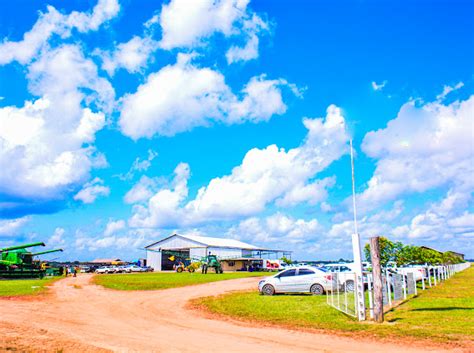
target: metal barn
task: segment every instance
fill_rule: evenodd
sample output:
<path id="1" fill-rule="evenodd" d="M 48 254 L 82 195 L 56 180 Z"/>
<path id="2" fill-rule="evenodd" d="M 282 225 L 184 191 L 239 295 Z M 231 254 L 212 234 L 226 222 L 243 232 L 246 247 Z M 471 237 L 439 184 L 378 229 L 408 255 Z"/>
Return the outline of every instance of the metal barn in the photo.
<path id="1" fill-rule="evenodd" d="M 180 254 L 184 258 L 202 258 L 210 253 L 217 256 L 222 259 L 234 260 L 239 260 L 257 258 L 262 258 L 262 253 L 267 257 L 271 255 L 277 257 L 279 252 L 286 254 L 290 253 L 279 250 L 271 250 L 265 249 L 233 239 L 228 239 L 190 235 L 185 235 L 173 234 L 173 235 L 151 244 L 145 247 L 147 254 L 147 265 L 151 267 L 156 271 L 169 270 L 173 269 L 173 261 L 170 260 L 166 251 L 171 251 L 176 254 Z"/>

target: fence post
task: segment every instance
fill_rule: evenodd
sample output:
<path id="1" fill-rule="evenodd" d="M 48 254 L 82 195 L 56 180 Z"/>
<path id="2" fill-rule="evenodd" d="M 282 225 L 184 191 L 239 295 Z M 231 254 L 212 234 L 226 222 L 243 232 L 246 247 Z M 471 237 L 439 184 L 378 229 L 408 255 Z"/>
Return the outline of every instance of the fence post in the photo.
<path id="1" fill-rule="evenodd" d="M 371 237 L 370 240 L 370 248 L 372 264 L 373 281 L 374 291 L 374 322 L 382 323 L 384 319 L 383 314 L 383 288 L 381 267 L 380 260 L 380 254 L 379 237 Z"/>
<path id="2" fill-rule="evenodd" d="M 333 279 L 331 285 L 331 303 L 334 308 L 334 277 L 335 277 L 333 273 Z M 336 279 L 337 281 L 337 278 Z"/>
<path id="3" fill-rule="evenodd" d="M 341 310 L 340 299 L 340 282 L 339 273 L 337 273 L 337 301 L 338 309 Z"/>
<path id="4" fill-rule="evenodd" d="M 344 302 L 345 306 L 345 310 L 347 313 L 348 309 L 348 305 L 347 290 L 347 275 L 344 275 L 345 283 L 344 281 L 344 286 L 345 304 Z"/>
<path id="5" fill-rule="evenodd" d="M 390 308 L 392 305 L 391 291 L 390 284 L 390 274 L 387 268 L 386 270 L 387 288 L 388 301 Z"/>
<path id="6" fill-rule="evenodd" d="M 402 275 L 403 281 L 403 295 L 405 301 L 407 298 L 407 279 L 405 274 Z"/>
<path id="7" fill-rule="evenodd" d="M 417 295 L 417 290 L 418 292 L 417 286 L 417 282 L 415 276 L 413 276 L 414 286 L 415 291 L 415 295 Z"/>
<path id="8" fill-rule="evenodd" d="M 424 269 L 424 272 L 422 276 L 422 290 L 425 290 L 425 279 L 424 279 L 425 277 L 426 269 Z"/>

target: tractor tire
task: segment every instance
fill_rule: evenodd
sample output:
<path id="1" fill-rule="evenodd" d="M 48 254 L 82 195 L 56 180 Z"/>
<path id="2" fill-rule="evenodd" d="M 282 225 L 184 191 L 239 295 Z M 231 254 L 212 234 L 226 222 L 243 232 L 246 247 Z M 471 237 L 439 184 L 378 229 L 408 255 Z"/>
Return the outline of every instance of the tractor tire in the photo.
<path id="1" fill-rule="evenodd" d="M 262 293 L 263 295 L 267 295 L 271 296 L 275 294 L 275 290 L 273 286 L 269 284 L 265 284 L 262 289 Z"/>
<path id="2" fill-rule="evenodd" d="M 322 295 L 324 293 L 324 289 L 322 285 L 318 284 L 313 284 L 310 289 L 311 294 L 316 295 Z"/>
<path id="3" fill-rule="evenodd" d="M 195 268 L 193 267 L 189 267 L 189 271 L 190 273 L 194 273 L 195 272 Z"/>
<path id="4" fill-rule="evenodd" d="M 177 273 L 182 273 L 183 272 L 183 268 L 182 267 L 178 267 L 176 270 Z"/>

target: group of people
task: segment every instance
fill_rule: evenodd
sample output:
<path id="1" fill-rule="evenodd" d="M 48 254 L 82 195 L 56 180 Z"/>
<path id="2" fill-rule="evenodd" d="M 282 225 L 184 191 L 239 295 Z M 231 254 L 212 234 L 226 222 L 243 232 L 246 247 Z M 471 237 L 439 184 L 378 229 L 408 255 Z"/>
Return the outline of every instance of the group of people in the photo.
<path id="1" fill-rule="evenodd" d="M 72 274 L 73 277 L 76 277 L 78 272 L 80 272 L 80 268 L 77 266 L 66 266 L 68 267 L 64 267 L 64 274 L 67 278 L 67 276 Z"/>

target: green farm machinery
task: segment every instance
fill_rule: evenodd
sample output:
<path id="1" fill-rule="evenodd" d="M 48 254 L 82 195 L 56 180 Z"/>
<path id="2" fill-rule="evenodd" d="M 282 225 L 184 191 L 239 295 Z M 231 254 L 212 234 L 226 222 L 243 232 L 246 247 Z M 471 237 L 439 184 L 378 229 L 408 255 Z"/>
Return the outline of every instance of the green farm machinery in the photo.
<path id="1" fill-rule="evenodd" d="M 33 259 L 36 256 L 60 251 L 64 251 L 61 249 L 56 249 L 33 253 L 27 250 L 27 248 L 46 245 L 42 242 L 36 242 L 38 243 L 33 243 L 9 247 L 0 249 L 0 278 L 43 278 L 48 272 L 48 267 L 46 263 L 41 263 L 41 261 Z"/>
<path id="2" fill-rule="evenodd" d="M 214 268 L 216 273 L 221 274 L 223 273 L 223 269 L 221 263 L 218 259 L 216 255 L 213 255 L 209 254 L 209 255 L 201 259 L 202 264 L 201 266 L 203 274 L 207 274 L 208 268 Z"/>
<path id="3" fill-rule="evenodd" d="M 215 268 L 215 273 L 219 274 L 223 273 L 223 269 L 220 261 L 216 255 L 212 255 L 210 254 L 204 257 L 192 257 L 187 254 L 186 255 L 179 251 L 161 250 L 162 254 L 168 256 L 168 260 L 174 263 L 173 267 L 176 272 L 180 273 L 186 271 L 192 273 L 201 268 L 203 274 L 207 274 L 209 268 Z"/>

